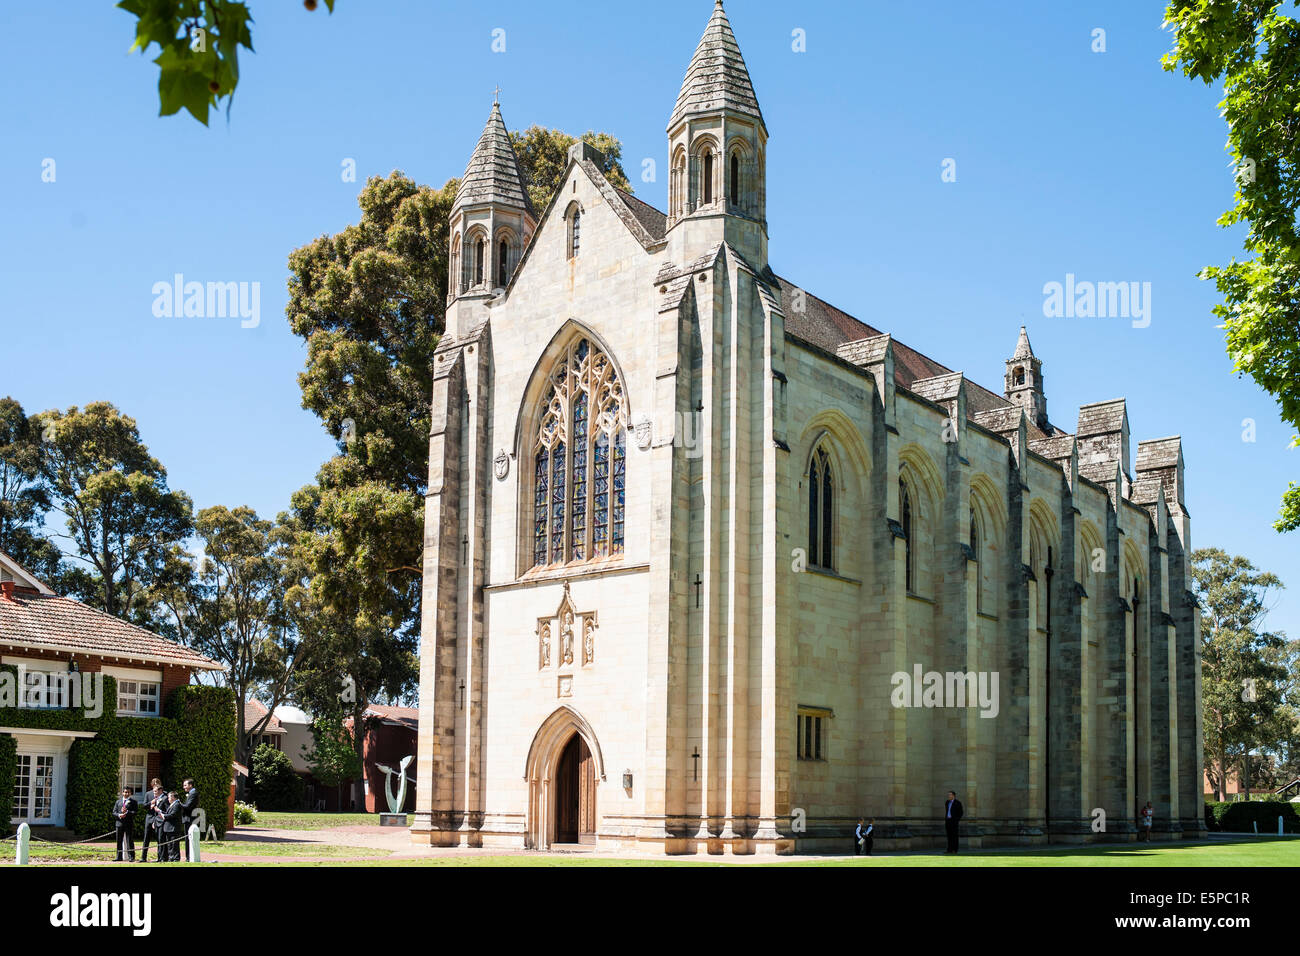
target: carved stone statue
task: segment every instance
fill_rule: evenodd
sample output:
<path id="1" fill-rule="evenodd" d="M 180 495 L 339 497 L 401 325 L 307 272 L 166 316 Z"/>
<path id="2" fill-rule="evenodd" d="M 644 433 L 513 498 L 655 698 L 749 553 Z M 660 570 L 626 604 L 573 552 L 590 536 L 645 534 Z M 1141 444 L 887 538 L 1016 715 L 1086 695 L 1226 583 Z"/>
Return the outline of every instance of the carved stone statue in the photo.
<path id="1" fill-rule="evenodd" d="M 583 663 L 588 664 L 594 662 L 594 640 L 595 620 L 590 616 L 584 617 L 584 626 Z"/>
<path id="2" fill-rule="evenodd" d="M 544 668 L 550 666 L 551 652 L 551 626 L 549 621 L 542 621 L 539 626 L 539 639 L 540 667 Z"/>
<path id="3" fill-rule="evenodd" d="M 573 660 L 573 611 L 567 608 L 564 611 L 561 634 L 562 648 L 561 658 L 563 664 L 571 664 Z"/>

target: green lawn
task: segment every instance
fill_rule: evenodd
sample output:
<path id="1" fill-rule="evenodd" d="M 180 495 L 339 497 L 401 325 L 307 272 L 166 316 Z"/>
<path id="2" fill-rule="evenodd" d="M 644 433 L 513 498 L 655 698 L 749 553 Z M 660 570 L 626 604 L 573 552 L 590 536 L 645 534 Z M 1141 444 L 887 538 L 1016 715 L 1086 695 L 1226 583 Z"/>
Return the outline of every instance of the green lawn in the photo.
<path id="1" fill-rule="evenodd" d="M 339 858 L 354 857 L 382 857 L 388 855 L 389 851 L 381 849 L 317 843 L 237 841 L 206 842 L 202 844 L 201 852 L 205 854 L 214 853 L 228 855 L 307 857 Z"/>
<path id="2" fill-rule="evenodd" d="M 1293 867 L 1300 865 L 1300 839 L 1261 838 L 1231 843 L 1215 841 L 1180 846 L 1138 845 L 1071 847 L 1025 850 L 990 850 L 947 856 L 941 853 L 923 854 L 878 855 L 868 858 L 829 858 L 807 857 L 783 858 L 759 865 L 796 866 L 923 867 Z M 487 867 L 576 866 L 621 867 L 648 866 L 709 866 L 732 865 L 735 858 L 702 856 L 667 858 L 622 859 L 571 854 L 462 855 L 413 859 L 361 859 L 384 856 L 383 849 L 306 843 L 240 841 L 203 844 L 206 853 L 286 857 L 285 863 L 223 862 L 218 866 L 282 865 L 287 866 Z M 81 846 L 32 844 L 32 861 L 52 864 L 95 861 L 111 863 L 112 851 Z M 13 843 L 0 843 L 0 863 L 13 861 Z"/>
<path id="3" fill-rule="evenodd" d="M 379 815 L 367 813 L 279 812 L 258 810 L 256 822 L 246 826 L 298 830 L 317 830 L 343 826 L 355 826 L 360 825 L 379 826 Z M 409 825 L 409 814 L 406 823 Z"/>

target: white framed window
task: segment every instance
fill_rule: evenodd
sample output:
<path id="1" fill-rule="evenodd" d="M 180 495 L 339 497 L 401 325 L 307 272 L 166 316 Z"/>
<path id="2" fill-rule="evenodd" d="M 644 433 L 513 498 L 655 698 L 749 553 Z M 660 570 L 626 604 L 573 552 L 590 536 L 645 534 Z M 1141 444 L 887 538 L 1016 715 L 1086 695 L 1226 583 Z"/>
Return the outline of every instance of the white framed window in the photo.
<path id="1" fill-rule="evenodd" d="M 123 789 L 128 789 L 137 796 L 144 793 L 147 788 L 148 780 L 147 764 L 148 760 L 148 750 L 142 749 L 120 749 L 119 754 L 119 777 L 118 794 Z"/>
<path id="2" fill-rule="evenodd" d="M 161 692 L 161 682 L 150 682 L 134 680 L 118 680 L 118 694 L 117 715 L 158 717 Z"/>
<path id="3" fill-rule="evenodd" d="M 30 709 L 65 709 L 71 705 L 72 673 L 68 671 L 68 663 L 41 659 L 31 659 L 5 656 L 0 663 L 22 667 L 22 685 L 20 689 L 21 699 L 20 706 Z"/>
<path id="4" fill-rule="evenodd" d="M 156 717 L 161 715 L 161 696 L 162 672 L 118 667 L 103 667 L 103 673 L 114 678 L 117 683 L 118 700 L 116 713 L 120 716 Z"/>

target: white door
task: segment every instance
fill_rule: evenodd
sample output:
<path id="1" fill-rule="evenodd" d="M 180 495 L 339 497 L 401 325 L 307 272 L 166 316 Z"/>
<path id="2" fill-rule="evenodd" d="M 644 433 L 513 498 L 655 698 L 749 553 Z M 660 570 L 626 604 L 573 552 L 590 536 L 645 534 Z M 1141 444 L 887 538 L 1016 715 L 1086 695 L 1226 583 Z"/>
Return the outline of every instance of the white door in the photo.
<path id="1" fill-rule="evenodd" d="M 30 825 L 50 825 L 61 826 L 63 822 L 63 811 L 61 793 L 63 755 L 55 752 L 35 752 L 21 751 L 17 754 L 12 823 L 27 821 Z"/>

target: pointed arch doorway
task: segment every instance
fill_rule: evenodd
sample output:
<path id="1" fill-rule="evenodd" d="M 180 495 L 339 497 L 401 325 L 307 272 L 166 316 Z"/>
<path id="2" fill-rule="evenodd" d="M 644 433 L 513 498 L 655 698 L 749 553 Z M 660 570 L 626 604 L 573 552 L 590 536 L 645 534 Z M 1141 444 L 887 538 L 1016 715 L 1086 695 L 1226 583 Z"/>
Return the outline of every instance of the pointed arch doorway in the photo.
<path id="1" fill-rule="evenodd" d="M 596 841 L 598 789 L 605 776 L 599 744 L 589 723 L 570 707 L 562 706 L 542 723 L 529 749 L 525 777 L 528 783 L 529 797 L 525 846 L 544 850 L 556 845 L 594 845 Z"/>
<path id="2" fill-rule="evenodd" d="M 560 755 L 554 776 L 556 821 L 555 826 L 555 843 L 595 845 L 595 785 L 594 762 L 590 750 L 579 733 L 574 732 Z"/>

